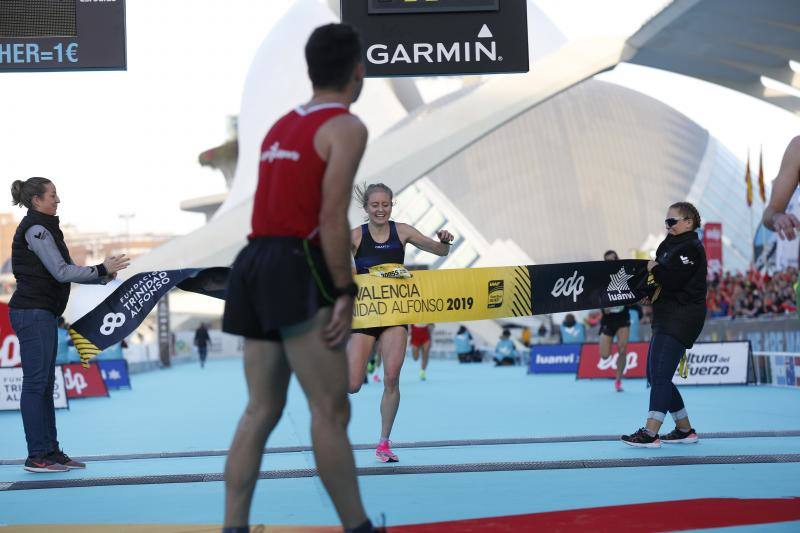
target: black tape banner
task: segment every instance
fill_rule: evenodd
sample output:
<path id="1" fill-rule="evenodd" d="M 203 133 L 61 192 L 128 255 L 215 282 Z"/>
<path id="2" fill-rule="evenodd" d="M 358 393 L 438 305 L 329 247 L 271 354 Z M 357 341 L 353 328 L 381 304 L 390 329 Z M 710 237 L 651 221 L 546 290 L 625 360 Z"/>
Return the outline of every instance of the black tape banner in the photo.
<path id="1" fill-rule="evenodd" d="M 361 328 L 422 323 L 451 322 L 504 318 L 612 307 L 635 303 L 649 295 L 647 260 L 622 260 L 521 266 L 413 271 L 408 278 L 384 277 L 370 273 L 355 277 L 359 290 L 354 309 L 353 328 Z"/>
<path id="2" fill-rule="evenodd" d="M 221 299 L 225 298 L 225 289 L 230 269 L 224 266 L 204 269 L 182 269 L 139 273 L 126 280 L 110 295 L 96 307 L 73 324 L 69 333 L 79 353 L 83 366 L 88 367 L 90 359 L 103 350 L 119 342 L 132 333 L 142 322 L 163 296 L 176 286 L 181 289 Z"/>

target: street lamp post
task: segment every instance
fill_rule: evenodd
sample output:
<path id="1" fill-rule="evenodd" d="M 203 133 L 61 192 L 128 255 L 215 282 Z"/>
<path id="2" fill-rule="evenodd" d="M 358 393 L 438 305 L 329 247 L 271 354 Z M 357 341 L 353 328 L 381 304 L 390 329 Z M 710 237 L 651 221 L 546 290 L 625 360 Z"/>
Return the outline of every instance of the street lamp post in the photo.
<path id="1" fill-rule="evenodd" d="M 120 219 L 124 220 L 125 224 L 125 233 L 126 237 L 125 246 L 125 251 L 126 255 L 130 256 L 130 220 L 135 217 L 135 213 L 122 213 L 118 215 Z"/>

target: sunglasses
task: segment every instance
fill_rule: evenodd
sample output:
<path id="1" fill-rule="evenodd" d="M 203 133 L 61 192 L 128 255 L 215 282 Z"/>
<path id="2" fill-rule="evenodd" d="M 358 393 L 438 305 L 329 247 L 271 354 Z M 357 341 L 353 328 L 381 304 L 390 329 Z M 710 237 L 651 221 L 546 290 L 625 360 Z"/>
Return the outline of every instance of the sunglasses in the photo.
<path id="1" fill-rule="evenodd" d="M 670 228 L 674 226 L 679 222 L 683 220 L 687 220 L 690 218 L 688 217 L 684 217 L 682 218 L 669 218 L 665 219 L 665 224 Z"/>

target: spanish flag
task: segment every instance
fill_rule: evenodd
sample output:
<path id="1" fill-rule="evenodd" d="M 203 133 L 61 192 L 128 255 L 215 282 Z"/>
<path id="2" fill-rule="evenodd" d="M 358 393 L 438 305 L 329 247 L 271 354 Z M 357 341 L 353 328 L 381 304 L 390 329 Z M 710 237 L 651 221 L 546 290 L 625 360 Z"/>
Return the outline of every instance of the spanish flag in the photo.
<path id="1" fill-rule="evenodd" d="M 763 166 L 763 147 L 760 147 L 759 170 L 758 182 L 759 188 L 759 195 L 763 203 L 766 203 L 765 184 Z"/>
<path id="2" fill-rule="evenodd" d="M 749 149 L 747 158 L 746 167 L 745 179 L 746 185 L 746 198 L 748 206 L 752 206 L 753 200 L 753 185 L 750 170 L 749 153 Z"/>

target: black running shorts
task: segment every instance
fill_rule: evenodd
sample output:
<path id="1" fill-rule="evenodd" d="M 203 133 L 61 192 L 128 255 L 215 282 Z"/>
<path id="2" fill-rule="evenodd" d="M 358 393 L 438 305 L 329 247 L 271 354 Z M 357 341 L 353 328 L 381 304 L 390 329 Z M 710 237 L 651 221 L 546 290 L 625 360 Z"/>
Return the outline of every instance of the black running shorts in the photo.
<path id="1" fill-rule="evenodd" d="M 252 239 L 238 255 L 232 267 L 228 284 L 222 328 L 225 332 L 255 339 L 281 341 L 280 328 L 301 324 L 313 318 L 320 308 L 332 305 L 333 285 L 320 248 L 312 245 L 305 245 L 302 239 L 290 237 L 259 237 Z"/>
<path id="2" fill-rule="evenodd" d="M 624 312 L 604 314 L 601 319 L 601 325 L 599 333 L 602 335 L 606 335 L 613 338 L 621 328 L 630 327 L 630 319 L 628 310 L 626 307 Z"/>
<path id="3" fill-rule="evenodd" d="M 370 336 L 376 339 L 378 339 L 383 332 L 393 326 L 383 326 L 379 327 L 372 327 L 368 328 L 352 329 L 351 333 L 354 334 L 358 333 Z"/>

